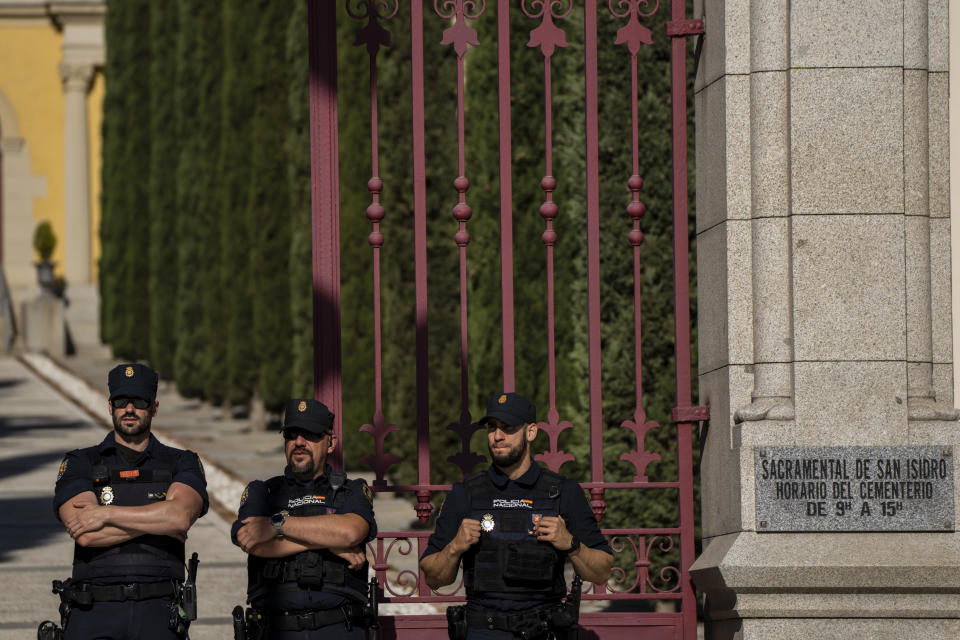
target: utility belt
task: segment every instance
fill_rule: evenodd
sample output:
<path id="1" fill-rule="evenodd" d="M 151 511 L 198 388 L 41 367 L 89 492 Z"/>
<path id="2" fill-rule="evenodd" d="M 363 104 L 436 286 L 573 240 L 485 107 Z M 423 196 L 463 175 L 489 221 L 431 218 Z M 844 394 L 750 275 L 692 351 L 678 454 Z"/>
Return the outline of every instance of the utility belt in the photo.
<path id="1" fill-rule="evenodd" d="M 172 581 L 107 585 L 93 585 L 85 583 L 75 583 L 70 580 L 64 581 L 54 580 L 53 585 L 53 591 L 60 596 L 61 602 L 71 605 L 88 606 L 96 602 L 111 602 L 138 601 L 163 597 L 172 597 L 180 592 L 180 583 Z"/>
<path id="2" fill-rule="evenodd" d="M 580 628 L 578 624 L 582 580 L 577 575 L 572 585 L 570 594 L 565 602 L 545 605 L 521 611 L 512 612 L 468 606 L 448 607 L 447 612 L 448 631 L 451 640 L 466 640 L 468 628 L 509 631 L 523 640 L 545 640 L 551 638 L 562 638 L 566 640 L 577 640 Z"/>
<path id="3" fill-rule="evenodd" d="M 43 640 L 61 640 L 69 619 L 71 610 L 76 606 L 89 607 L 98 602 L 112 602 L 141 601 L 159 598 L 169 598 L 169 612 L 168 627 L 180 636 L 186 637 L 190 622 L 197 618 L 197 602 L 196 579 L 199 562 L 197 553 L 193 553 L 188 563 L 187 576 L 186 581 L 174 580 L 105 585 L 96 585 L 70 579 L 64 581 L 54 580 L 52 584 L 53 593 L 59 596 L 61 603 L 59 609 L 61 620 L 60 628 L 50 621 L 44 621 L 38 628 L 38 639 Z"/>
<path id="4" fill-rule="evenodd" d="M 378 637 L 379 630 L 378 617 L 378 586 L 376 578 L 372 578 L 368 584 L 367 604 L 349 604 L 330 609 L 290 611 L 271 611 L 263 609 L 235 607 L 232 613 L 235 640 L 263 640 L 269 637 L 270 631 L 299 631 L 312 630 L 337 624 L 343 624 L 348 633 L 355 626 L 368 629 L 368 637 L 374 640 Z"/>

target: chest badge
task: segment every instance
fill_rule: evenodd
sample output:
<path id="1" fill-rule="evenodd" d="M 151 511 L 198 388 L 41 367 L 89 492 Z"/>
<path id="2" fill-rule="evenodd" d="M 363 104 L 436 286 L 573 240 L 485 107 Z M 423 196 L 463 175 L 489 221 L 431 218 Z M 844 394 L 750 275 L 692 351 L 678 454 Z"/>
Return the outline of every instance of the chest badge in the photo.
<path id="1" fill-rule="evenodd" d="M 493 515 L 488 513 L 483 515 L 480 524 L 481 528 L 484 532 L 488 533 L 492 532 L 495 528 L 495 523 Z"/>
<path id="2" fill-rule="evenodd" d="M 104 505 L 108 505 L 113 503 L 115 497 L 113 488 L 109 486 L 105 486 L 101 489 L 100 498 L 100 503 Z"/>

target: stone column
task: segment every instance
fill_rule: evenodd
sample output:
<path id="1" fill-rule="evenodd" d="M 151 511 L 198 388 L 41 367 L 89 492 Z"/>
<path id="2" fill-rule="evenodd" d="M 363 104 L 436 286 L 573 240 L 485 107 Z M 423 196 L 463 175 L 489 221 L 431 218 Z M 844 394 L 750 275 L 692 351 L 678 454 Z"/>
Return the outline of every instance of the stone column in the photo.
<path id="1" fill-rule="evenodd" d="M 955 532 L 956 482 L 944 486 L 936 504 L 949 506 L 949 516 L 925 531 L 881 530 L 863 518 L 812 532 L 798 521 L 797 531 L 766 532 L 758 516 L 756 461 L 773 449 L 791 447 L 935 447 L 952 464 L 960 434 L 952 392 L 947 105 L 947 0 L 769 2 L 762 0 L 700 0 L 697 10 L 705 22 L 705 45 L 696 85 L 700 372 L 701 400 L 712 408 L 701 473 L 704 551 L 692 569 L 696 585 L 707 594 L 708 636 L 718 640 L 760 638 L 960 637 L 960 537 Z"/>
<path id="2" fill-rule="evenodd" d="M 91 282 L 91 235 L 90 202 L 89 149 L 87 125 L 87 97 L 94 71 L 93 64 L 79 64 L 64 61 L 59 67 L 64 89 L 64 227 L 65 231 L 64 246 L 64 271 L 68 284 L 87 284 Z"/>

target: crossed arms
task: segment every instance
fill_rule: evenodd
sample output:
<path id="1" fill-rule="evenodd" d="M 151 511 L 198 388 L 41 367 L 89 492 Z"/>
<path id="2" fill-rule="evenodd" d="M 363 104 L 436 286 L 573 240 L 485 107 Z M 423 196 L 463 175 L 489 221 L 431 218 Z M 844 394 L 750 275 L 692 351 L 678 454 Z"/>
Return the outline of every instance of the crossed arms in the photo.
<path id="1" fill-rule="evenodd" d="M 84 491 L 63 503 L 58 510 L 59 517 L 69 534 L 81 547 L 103 547 L 118 544 L 146 534 L 163 535 L 184 541 L 190 528 L 202 512 L 203 500 L 198 492 L 187 484 L 174 482 L 168 487 L 166 500 L 142 506 L 99 505 L 93 491 Z"/>

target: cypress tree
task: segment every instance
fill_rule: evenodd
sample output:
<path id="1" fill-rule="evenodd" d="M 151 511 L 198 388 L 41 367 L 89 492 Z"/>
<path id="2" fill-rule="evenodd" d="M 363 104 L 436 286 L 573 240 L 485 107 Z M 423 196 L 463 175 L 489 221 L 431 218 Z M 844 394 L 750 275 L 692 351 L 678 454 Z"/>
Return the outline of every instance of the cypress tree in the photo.
<path id="1" fill-rule="evenodd" d="M 152 2 L 149 7 L 150 23 L 150 56 L 149 60 L 150 120 L 149 224 L 150 232 L 149 264 L 150 324 L 150 351 L 152 364 L 165 378 L 174 374 L 173 362 L 177 337 L 175 312 L 178 286 L 177 273 L 177 237 L 176 168 L 180 138 L 177 131 L 174 108 L 175 74 L 177 63 L 177 4 L 169 2 Z"/>
<path id="2" fill-rule="evenodd" d="M 218 188 L 222 177 L 218 172 L 221 121 L 221 79 L 223 70 L 222 13 L 221 3 L 196 2 L 192 12 L 199 34 L 194 63 L 198 69 L 198 117 L 196 134 L 199 140 L 195 174 L 199 189 L 197 218 L 196 222 L 202 241 L 200 257 L 200 269 L 197 273 L 194 287 L 201 291 L 201 334 L 204 338 L 199 355 L 203 395 L 215 403 L 221 403 L 226 397 L 226 301 L 231 292 L 220 287 L 220 270 L 225 258 L 220 235 L 221 214 Z"/>
<path id="3" fill-rule="evenodd" d="M 227 376 L 226 401 L 236 405 L 247 405 L 254 386 L 257 362 L 251 338 L 253 311 L 253 290 L 250 265 L 250 247 L 253 237 L 253 231 L 247 219 L 247 204 L 252 176 L 250 161 L 251 149 L 250 124 L 254 103 L 252 75 L 250 71 L 253 35 L 260 18 L 259 5 L 241 0 L 225 0 L 223 4 L 223 43 L 224 61 L 221 100 L 221 131 L 217 173 L 220 177 L 219 200 L 219 233 L 222 258 L 219 271 L 219 287 L 225 294 L 224 302 L 226 343 L 225 361 Z"/>
<path id="4" fill-rule="evenodd" d="M 112 344 L 119 330 L 119 314 L 123 298 L 121 289 L 123 240 L 126 229 L 122 215 L 126 209 L 124 185 L 122 174 L 124 141 L 126 136 L 125 76 L 130 67 L 126 64 L 127 33 L 125 13 L 130 4 L 115 0 L 110 0 L 105 18 L 105 38 L 108 44 L 105 65 L 106 89 L 104 99 L 104 115 L 102 127 L 103 143 L 103 162 L 101 168 L 101 221 L 99 230 L 101 242 L 101 255 L 99 261 L 100 303 L 100 335 L 105 343 Z"/>
<path id="5" fill-rule="evenodd" d="M 253 288 L 253 313 L 252 338 L 257 354 L 257 386 L 267 410 L 279 411 L 287 400 L 291 385 L 290 369 L 291 341 L 289 260 L 290 256 L 290 200 L 288 191 L 284 145 L 289 123 L 287 96 L 289 86 L 285 67 L 286 29 L 290 7 L 285 3 L 265 1 L 260 3 L 259 20 L 253 42 L 252 77 L 253 118 L 250 125 L 253 154 L 250 158 L 252 176 L 247 204 L 247 214 L 253 231 L 250 248 Z"/>
<path id="6" fill-rule="evenodd" d="M 180 136 L 179 153 L 176 166 L 177 256 L 179 283 L 175 305 L 176 321 L 179 329 L 174 361 L 175 375 L 178 392 L 185 397 L 202 396 L 204 379 L 201 367 L 201 356 L 208 341 L 203 320 L 204 274 L 211 260 L 206 250 L 206 240 L 203 227 L 204 213 L 201 209 L 201 182 L 204 169 L 199 124 L 199 81 L 200 69 L 196 55 L 201 36 L 200 27 L 194 13 L 199 3 L 194 0 L 178 0 L 177 7 L 179 18 L 176 46 L 176 82 L 174 94 L 176 126 Z"/>
<path id="7" fill-rule="evenodd" d="M 149 4 L 146 0 L 130 0 L 124 9 L 125 27 L 125 58 L 121 63 L 129 67 L 123 78 L 125 119 L 127 123 L 118 172 L 111 177 L 121 183 L 117 186 L 125 191 L 124 198 L 115 220 L 118 236 L 111 241 L 120 243 L 119 277 L 120 283 L 116 291 L 118 296 L 111 304 L 117 329 L 113 336 L 112 348 L 117 356 L 132 359 L 148 359 L 150 342 L 149 250 L 150 240 L 148 217 L 143 214 L 149 211 L 150 136 L 148 127 L 150 96 L 148 66 L 150 53 Z"/>

